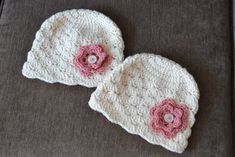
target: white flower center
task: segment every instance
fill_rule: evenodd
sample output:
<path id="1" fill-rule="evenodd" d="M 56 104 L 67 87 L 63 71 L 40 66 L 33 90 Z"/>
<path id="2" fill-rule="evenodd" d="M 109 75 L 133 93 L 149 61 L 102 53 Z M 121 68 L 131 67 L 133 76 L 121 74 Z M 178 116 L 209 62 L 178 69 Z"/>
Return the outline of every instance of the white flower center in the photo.
<path id="1" fill-rule="evenodd" d="M 88 58 L 88 63 L 93 64 L 95 64 L 97 61 L 97 57 L 94 55 L 89 55 Z"/>
<path id="2" fill-rule="evenodd" d="M 174 118 L 173 114 L 169 113 L 168 113 L 164 115 L 164 121 L 168 123 L 172 123 L 174 119 Z"/>

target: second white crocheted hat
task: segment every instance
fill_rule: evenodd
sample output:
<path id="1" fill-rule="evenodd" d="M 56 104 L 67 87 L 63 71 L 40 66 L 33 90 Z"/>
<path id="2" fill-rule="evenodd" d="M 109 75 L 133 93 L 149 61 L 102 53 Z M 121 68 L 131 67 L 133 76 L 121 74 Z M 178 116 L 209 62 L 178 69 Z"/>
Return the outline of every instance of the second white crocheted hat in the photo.
<path id="1" fill-rule="evenodd" d="M 98 86 L 96 90 L 91 96 L 89 103 L 90 107 L 106 116 L 109 121 L 118 124 L 131 134 L 137 134 L 152 144 L 160 145 L 174 152 L 181 153 L 184 151 L 187 146 L 188 141 L 187 141 L 191 133 L 191 128 L 195 121 L 195 115 L 198 109 L 199 91 L 196 83 L 191 75 L 186 70 L 176 63 L 161 56 L 149 54 L 137 54 L 136 56 L 129 57 L 108 76 L 103 83 Z"/>
<path id="2" fill-rule="evenodd" d="M 23 75 L 29 78 L 36 78 L 51 83 L 58 82 L 69 85 L 81 85 L 89 87 L 95 87 L 117 66 L 123 61 L 123 56 L 124 44 L 120 30 L 112 20 L 101 13 L 95 11 L 82 9 L 74 10 L 69 10 L 57 13 L 46 20 L 36 34 L 32 47 L 28 54 L 27 60 L 24 64 L 22 71 Z"/>

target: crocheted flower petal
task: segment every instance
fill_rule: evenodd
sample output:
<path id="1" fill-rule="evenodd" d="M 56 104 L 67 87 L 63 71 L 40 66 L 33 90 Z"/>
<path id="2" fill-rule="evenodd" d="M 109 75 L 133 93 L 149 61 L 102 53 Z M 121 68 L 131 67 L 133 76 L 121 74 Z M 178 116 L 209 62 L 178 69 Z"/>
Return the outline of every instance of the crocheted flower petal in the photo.
<path id="1" fill-rule="evenodd" d="M 165 99 L 160 102 L 160 104 L 165 105 L 166 104 L 170 105 L 175 106 L 175 101 L 172 99 L 168 99 L 170 98 L 166 99 Z"/>
<path id="2" fill-rule="evenodd" d="M 184 110 L 180 108 L 175 108 L 174 111 L 174 115 L 178 117 L 182 117 L 182 116 L 184 112 Z"/>
<path id="3" fill-rule="evenodd" d="M 101 45 L 90 45 L 89 47 L 89 51 L 92 53 L 102 52 L 103 51 L 103 47 L 102 49 Z"/>
<path id="4" fill-rule="evenodd" d="M 181 126 L 183 122 L 181 118 L 182 117 L 175 117 L 174 122 L 169 124 L 172 128 L 177 128 Z"/>
<path id="5" fill-rule="evenodd" d="M 162 105 L 161 106 L 161 110 L 165 112 L 166 114 L 168 112 L 173 113 L 174 111 L 174 107 L 171 105 L 166 103 Z"/>
<path id="6" fill-rule="evenodd" d="M 97 60 L 96 64 L 92 64 L 91 66 L 95 69 L 96 69 L 100 68 L 103 64 L 107 56 L 107 54 L 103 52 L 102 52 L 98 54 L 97 55 L 98 60 Z"/>
<path id="7" fill-rule="evenodd" d="M 90 71 L 79 70 L 81 75 L 84 76 L 89 76 L 93 73 L 88 72 Z"/>
<path id="8" fill-rule="evenodd" d="M 169 139 L 173 138 L 176 134 L 177 133 L 173 130 L 169 131 L 164 131 L 164 137 L 168 138 Z"/>
<path id="9" fill-rule="evenodd" d="M 149 113 L 152 118 L 155 114 L 156 109 L 157 111 L 157 107 L 152 107 L 149 112 Z"/>
<path id="10" fill-rule="evenodd" d="M 81 58 L 75 57 L 73 60 L 74 65 L 80 70 L 85 71 L 89 71 L 90 69 L 90 67 L 89 67 L 85 58 Z"/>
<path id="11" fill-rule="evenodd" d="M 150 129 L 154 131 L 155 132 L 158 128 L 155 123 L 155 120 L 151 120 L 149 124 Z"/>
<path id="12" fill-rule="evenodd" d="M 165 124 L 165 126 L 164 127 L 160 127 L 165 131 L 168 132 L 172 132 L 174 128 L 173 128 L 171 124 Z"/>

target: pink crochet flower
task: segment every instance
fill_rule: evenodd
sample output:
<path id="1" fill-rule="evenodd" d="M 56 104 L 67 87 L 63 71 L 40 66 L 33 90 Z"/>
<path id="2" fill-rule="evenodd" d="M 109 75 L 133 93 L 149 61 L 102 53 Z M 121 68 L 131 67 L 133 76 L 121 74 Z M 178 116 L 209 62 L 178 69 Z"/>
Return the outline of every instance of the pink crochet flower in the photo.
<path id="1" fill-rule="evenodd" d="M 89 76 L 94 74 L 97 73 L 103 72 L 105 69 L 106 64 L 110 63 L 111 59 L 111 58 L 108 54 L 104 52 L 102 47 L 99 45 L 88 45 L 84 46 L 81 46 L 78 50 L 73 60 L 73 63 L 80 72 L 82 76 Z"/>
<path id="2" fill-rule="evenodd" d="M 159 104 L 155 106 L 150 109 L 150 119 L 149 126 L 152 131 L 156 133 L 158 133 L 162 135 L 166 138 L 170 139 L 174 137 L 179 132 L 181 132 L 185 130 L 187 126 L 187 119 L 188 115 L 187 108 L 185 105 L 177 105 L 174 100 L 170 99 L 164 99 L 164 100 L 159 103 Z"/>

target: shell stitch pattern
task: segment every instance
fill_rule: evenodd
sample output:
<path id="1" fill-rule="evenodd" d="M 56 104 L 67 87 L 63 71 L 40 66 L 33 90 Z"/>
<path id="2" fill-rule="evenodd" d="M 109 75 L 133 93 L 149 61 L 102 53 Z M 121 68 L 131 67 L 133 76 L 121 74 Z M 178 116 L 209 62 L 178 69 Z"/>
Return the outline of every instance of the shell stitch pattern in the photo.
<path id="1" fill-rule="evenodd" d="M 121 126 L 123 128 L 129 133 L 139 135 L 147 141 L 152 144 L 160 145 L 173 152 L 182 153 L 187 146 L 189 137 L 191 133 L 191 128 L 195 121 L 195 115 L 198 109 L 199 92 L 198 87 L 194 79 L 186 70 L 176 63 L 158 55 L 148 54 L 142 53 L 144 54 L 139 54 L 129 57 L 120 65 L 113 70 L 110 75 L 105 78 L 104 83 L 101 83 L 94 92 L 93 92 L 89 101 L 89 105 L 92 109 L 101 113 L 110 121 Z M 171 139 L 166 138 L 161 135 L 152 132 L 149 128 L 149 110 L 154 106 L 166 98 L 171 98 L 178 104 L 183 104 L 188 108 L 187 124 L 186 128 L 181 132 L 179 132 Z"/>
<path id="2" fill-rule="evenodd" d="M 123 61 L 124 55 L 123 57 L 124 44 L 120 30 L 116 24 L 112 20 L 101 13 L 95 11 L 84 9 L 74 9 L 57 13 L 44 21 L 40 28 L 37 32 L 30 51 L 28 53 L 27 61 L 23 64 L 22 74 L 28 78 L 34 79 L 36 78 L 51 83 L 59 82 L 68 85 L 82 85 L 88 87 L 95 87 L 117 66 Z M 112 57 L 112 62 L 108 66 L 104 72 L 92 76 L 86 77 L 81 76 L 74 66 L 72 61 L 78 48 L 85 45 L 91 45 L 93 44 L 98 44 L 102 46 L 105 52 Z"/>

